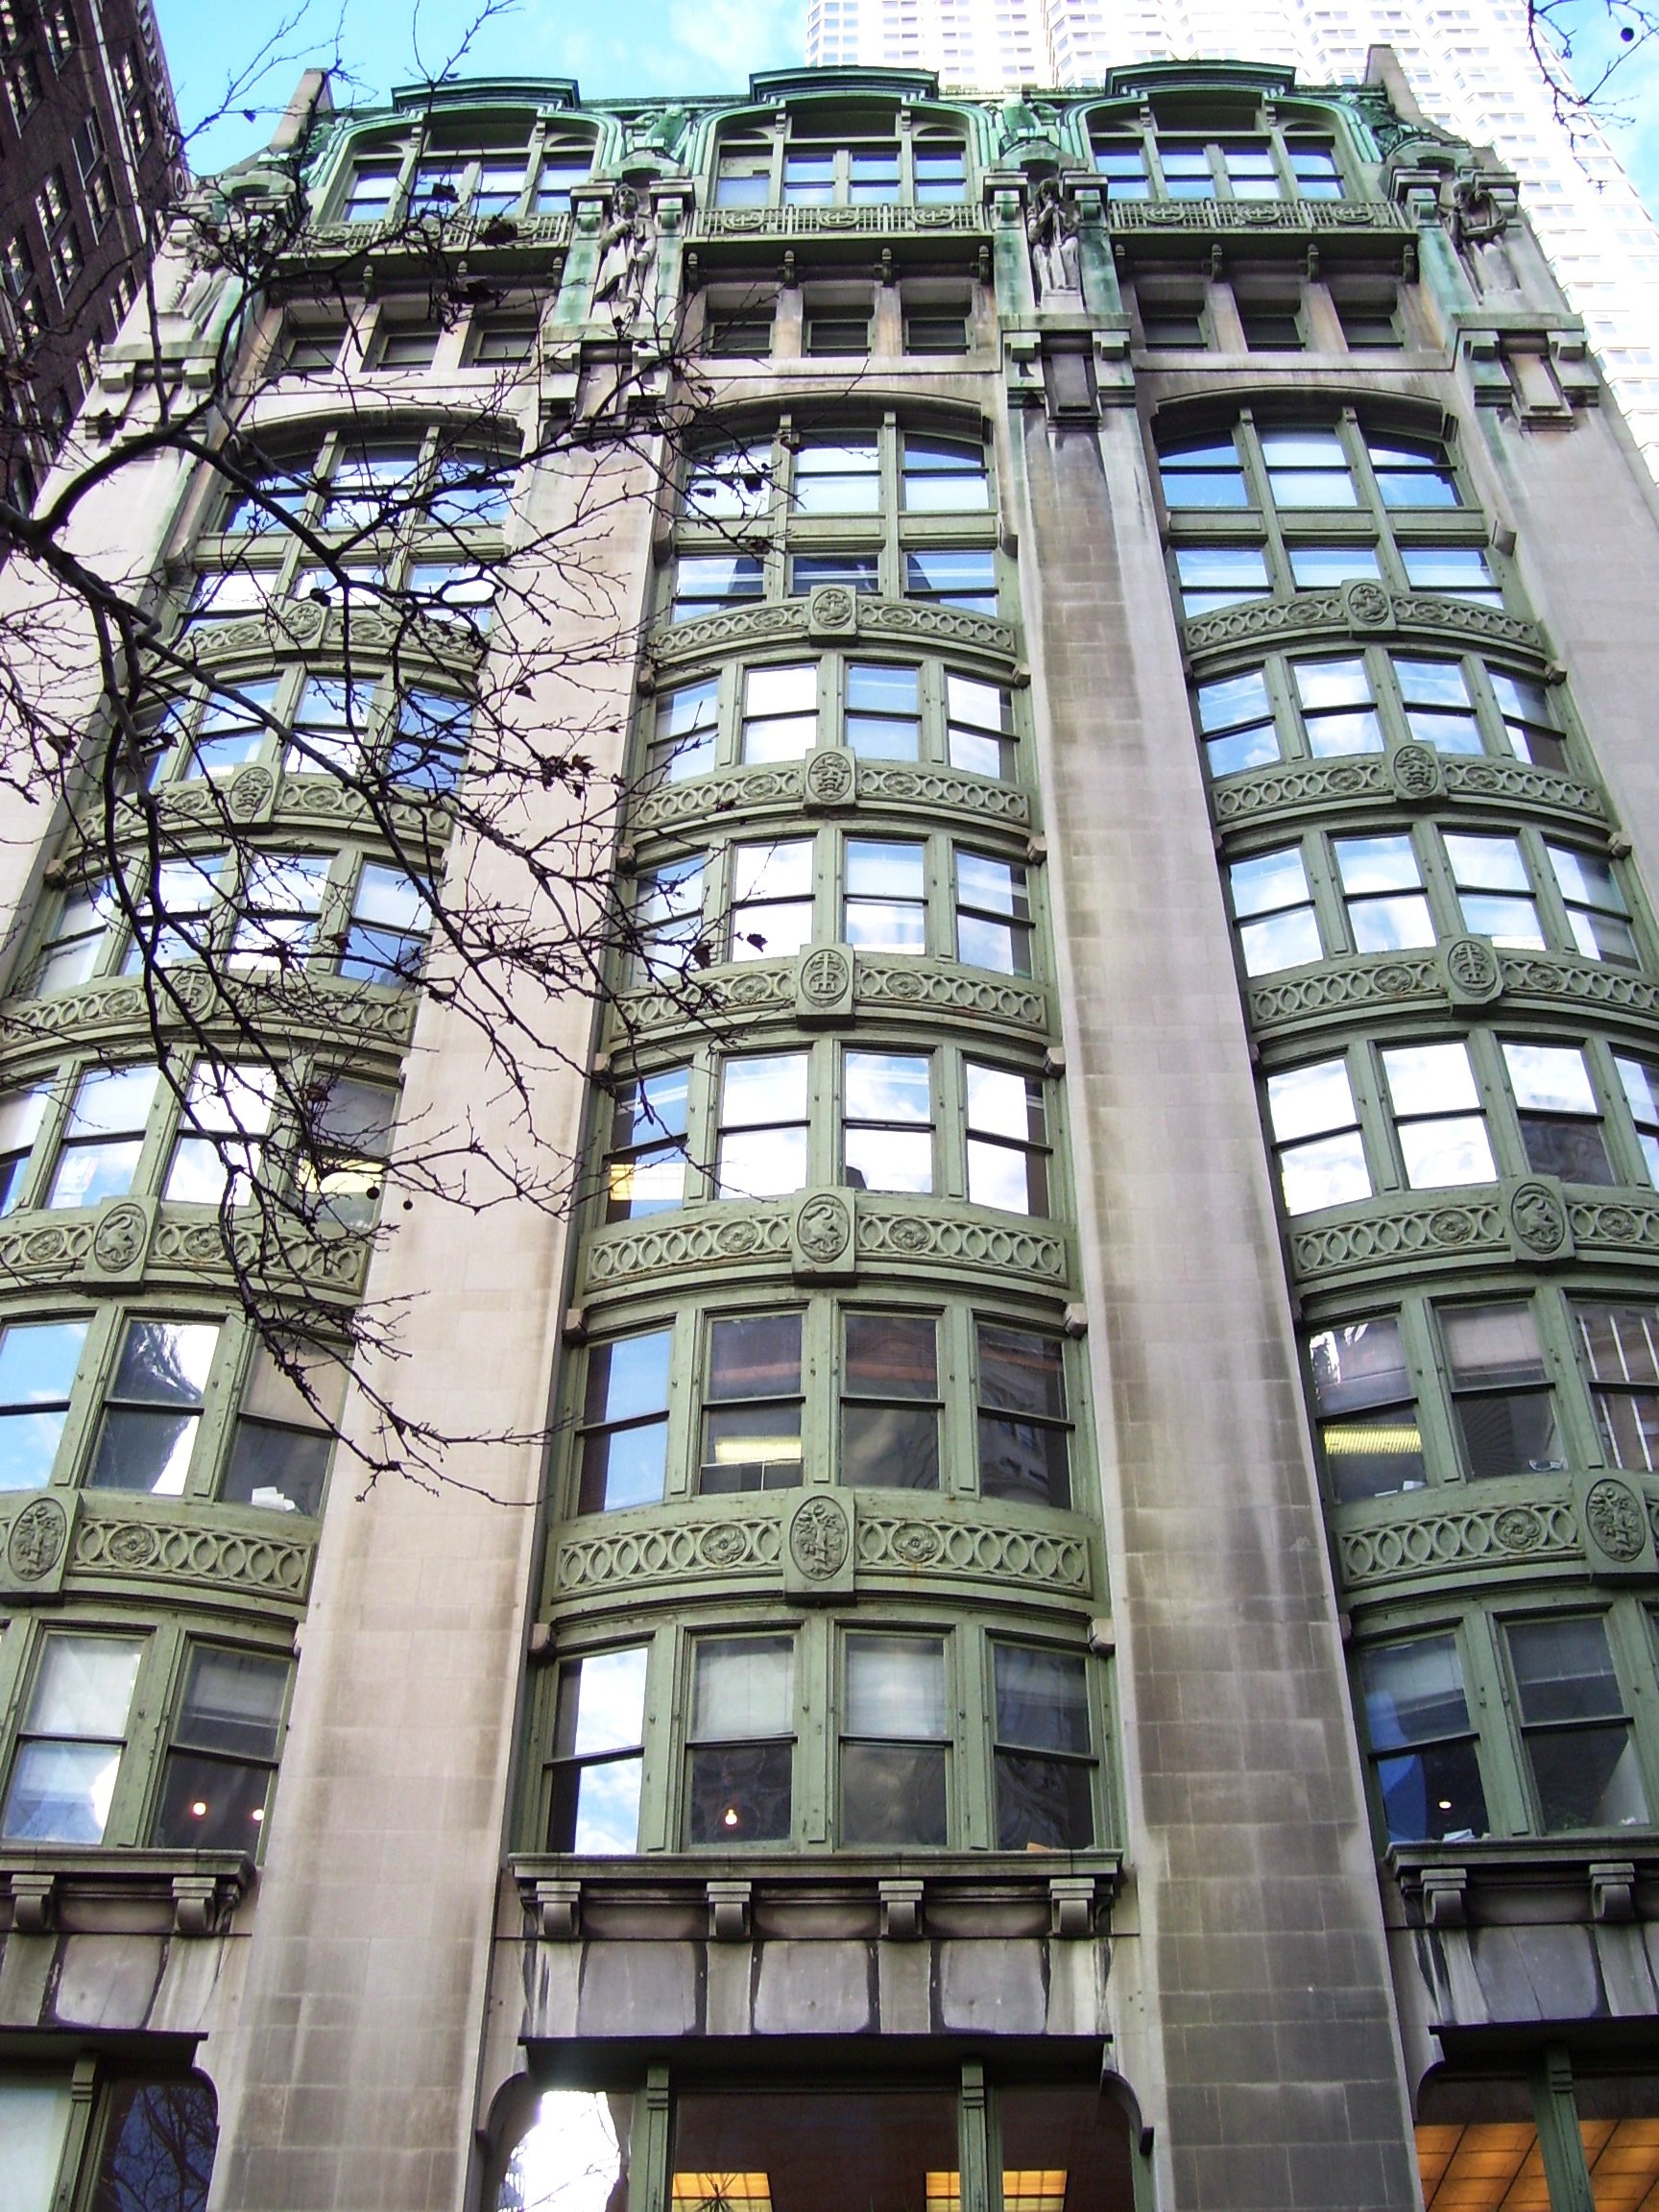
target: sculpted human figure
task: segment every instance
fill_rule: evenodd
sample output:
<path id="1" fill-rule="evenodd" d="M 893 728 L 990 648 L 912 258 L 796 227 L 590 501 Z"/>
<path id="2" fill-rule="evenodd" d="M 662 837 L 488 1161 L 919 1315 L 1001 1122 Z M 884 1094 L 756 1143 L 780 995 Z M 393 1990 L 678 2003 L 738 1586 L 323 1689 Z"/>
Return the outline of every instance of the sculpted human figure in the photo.
<path id="1" fill-rule="evenodd" d="M 619 182 L 613 197 L 611 218 L 601 236 L 599 268 L 594 292 L 594 306 L 608 306 L 618 321 L 627 321 L 640 312 L 645 295 L 646 281 L 655 259 L 657 243 L 652 220 L 632 185 Z"/>
<path id="2" fill-rule="evenodd" d="M 1027 219 L 1026 228 L 1039 301 L 1054 294 L 1080 295 L 1078 216 L 1075 206 L 1062 196 L 1057 180 L 1047 177 L 1039 184 L 1037 200 Z"/>

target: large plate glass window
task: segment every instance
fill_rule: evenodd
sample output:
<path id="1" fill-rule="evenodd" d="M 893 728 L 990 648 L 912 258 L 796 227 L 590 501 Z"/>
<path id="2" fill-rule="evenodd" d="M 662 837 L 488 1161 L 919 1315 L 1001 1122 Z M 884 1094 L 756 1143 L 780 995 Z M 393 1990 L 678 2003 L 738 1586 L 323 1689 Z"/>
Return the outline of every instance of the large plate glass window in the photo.
<path id="1" fill-rule="evenodd" d="M 1398 1317 L 1386 1314 L 1315 1333 L 1308 1342 L 1320 1438 L 1335 1503 L 1348 1503 L 1422 1488 L 1426 1482 L 1424 1444 Z"/>
<path id="2" fill-rule="evenodd" d="M 7 1324 L 0 1332 L 0 1491 L 39 1488 L 49 1481 L 66 1420 L 71 1395 L 87 1331 L 87 1322 L 76 1319 Z"/>
<path id="3" fill-rule="evenodd" d="M 1556 1469 L 1564 1464 L 1552 1392 L 1531 1304 L 1522 1300 L 1442 1308 L 1439 1314 L 1455 1421 L 1468 1475 L 1476 1479 Z"/>
<path id="4" fill-rule="evenodd" d="M 626 1336 L 589 1348 L 582 1420 L 578 1510 L 591 1512 L 656 1503 L 662 1497 L 665 1478 L 669 1367 L 672 1334 L 667 1328 Z"/>
<path id="5" fill-rule="evenodd" d="M 182 1494 L 204 1407 L 206 1386 L 220 1334 L 219 1324 L 135 1318 L 127 1322 L 114 1373 L 106 1397 L 104 1419 L 87 1481 L 89 1486 L 175 1497 Z"/>
<path id="6" fill-rule="evenodd" d="M 997 1846 L 1013 1851 L 1084 1849 L 1094 1841 L 1093 1783 L 1094 1771 L 1086 1669 L 1083 1657 L 1018 1644 L 994 1642 Z"/>
<path id="7" fill-rule="evenodd" d="M 158 1846 L 199 1849 L 238 1849 L 253 1857 L 259 1844 L 276 1762 L 289 1669 L 287 1659 L 197 1646 L 190 1654 L 184 1686 L 173 1726 L 154 1839 Z"/>
<path id="8" fill-rule="evenodd" d="M 1032 1331 L 981 1320 L 976 1327 L 978 1390 L 977 1410 L 979 1487 L 985 1497 L 1069 1509 L 1071 1500 L 1070 1481 L 1070 1435 L 1062 1349 L 1059 1339 Z"/>
<path id="9" fill-rule="evenodd" d="M 1521 1730 L 1541 1824 L 1547 1833 L 1647 1826 L 1649 1819 L 1647 1796 L 1637 1759 L 1626 1704 L 1616 1674 L 1603 1621 L 1591 1615 L 1567 1619 L 1509 1623 L 1505 1636 L 1520 1706 Z"/>

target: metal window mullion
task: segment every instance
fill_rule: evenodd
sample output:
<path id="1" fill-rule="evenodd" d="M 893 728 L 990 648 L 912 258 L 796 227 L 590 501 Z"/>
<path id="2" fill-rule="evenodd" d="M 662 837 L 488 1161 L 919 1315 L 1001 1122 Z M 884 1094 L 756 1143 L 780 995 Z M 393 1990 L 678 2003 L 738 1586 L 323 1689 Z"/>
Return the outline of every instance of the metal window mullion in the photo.
<path id="1" fill-rule="evenodd" d="M 1604 1035 L 1590 1032 L 1582 1043 L 1594 1094 L 1601 1106 L 1599 1120 L 1618 1182 L 1641 1188 L 1649 1181 L 1636 1125 L 1614 1063 L 1614 1046 Z"/>
<path id="2" fill-rule="evenodd" d="M 159 1793 L 159 1778 L 181 1663 L 183 1629 L 177 1620 L 164 1617 L 146 1626 L 140 1661 L 126 1722 L 125 1743 L 103 1839 L 105 1845 L 140 1843 L 148 1834 L 148 1822 Z"/>
<path id="3" fill-rule="evenodd" d="M 1339 1054 L 1346 1069 L 1366 1166 L 1374 1196 L 1407 1192 L 1408 1187 L 1397 1137 L 1394 1115 L 1384 1074 L 1377 1056 L 1377 1047 L 1370 1040 L 1359 1040 Z"/>
<path id="4" fill-rule="evenodd" d="M 1312 910 L 1326 958 L 1338 956 L 1355 950 L 1347 903 L 1328 834 L 1312 830 L 1293 840 L 1300 852 L 1309 897 L 1281 911 L 1293 911 L 1305 906 Z M 1240 857 L 1262 857 L 1254 854 Z M 1229 897 L 1231 901 L 1231 879 L 1229 875 Z"/>

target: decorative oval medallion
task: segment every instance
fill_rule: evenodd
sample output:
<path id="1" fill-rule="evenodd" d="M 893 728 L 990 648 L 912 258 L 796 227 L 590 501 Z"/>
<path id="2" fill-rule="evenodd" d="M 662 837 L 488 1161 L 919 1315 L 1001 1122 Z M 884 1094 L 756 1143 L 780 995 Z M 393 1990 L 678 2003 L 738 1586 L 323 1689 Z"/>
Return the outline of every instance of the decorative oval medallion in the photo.
<path id="1" fill-rule="evenodd" d="M 1567 1220 L 1564 1209 L 1552 1190 L 1543 1183 L 1529 1182 L 1519 1185 L 1511 1195 L 1508 1209 L 1514 1238 L 1528 1251 L 1542 1258 L 1557 1253 L 1567 1239 Z"/>
<path id="2" fill-rule="evenodd" d="M 825 1580 L 838 1573 L 847 1559 L 850 1544 L 847 1519 L 841 1507 L 826 1497 L 807 1501 L 794 1514 L 789 1536 L 790 1553 L 799 1572 L 809 1580 Z"/>
<path id="3" fill-rule="evenodd" d="M 1604 1478 L 1592 1484 L 1585 1499 L 1585 1522 L 1599 1548 L 1611 1559 L 1626 1564 L 1640 1556 L 1645 1545 L 1645 1522 L 1640 1503 L 1632 1491 L 1623 1482 Z"/>
<path id="4" fill-rule="evenodd" d="M 803 1252 L 816 1264 L 826 1265 L 839 1259 L 848 1247 L 852 1235 L 852 1217 L 846 1202 L 832 1193 L 821 1192 L 807 1199 L 799 1210 L 796 1222 L 796 1238 Z"/>
<path id="5" fill-rule="evenodd" d="M 67 1517 L 63 1505 L 55 1498 L 40 1498 L 32 1502 L 13 1521 L 7 1548 L 7 1561 L 12 1576 L 20 1582 L 35 1582 L 43 1578 L 60 1558 L 67 1539 Z"/>
<path id="6" fill-rule="evenodd" d="M 136 1262 L 144 1246 L 148 1227 L 145 1212 L 138 1204 L 129 1202 L 111 1206 L 101 1218 L 94 1233 L 93 1253 L 96 1264 L 106 1272 L 124 1272 Z"/>
<path id="7" fill-rule="evenodd" d="M 821 948 L 807 956 L 801 968 L 799 986 L 802 997 L 813 1005 L 829 1006 L 845 997 L 853 982 L 849 956 L 836 948 Z"/>

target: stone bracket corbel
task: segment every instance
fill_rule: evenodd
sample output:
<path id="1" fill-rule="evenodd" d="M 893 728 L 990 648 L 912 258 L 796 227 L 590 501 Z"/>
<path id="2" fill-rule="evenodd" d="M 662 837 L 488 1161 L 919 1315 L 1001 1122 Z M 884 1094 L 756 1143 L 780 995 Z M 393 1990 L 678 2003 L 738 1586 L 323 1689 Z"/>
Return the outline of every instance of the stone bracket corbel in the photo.
<path id="1" fill-rule="evenodd" d="M 189 1936 L 205 1936 L 217 1932 L 234 1894 L 217 1875 L 180 1875 L 172 1878 L 175 1928 L 179 1934 Z"/>
<path id="2" fill-rule="evenodd" d="M 56 1875 L 49 1872 L 15 1872 L 12 1877 L 11 1886 L 14 1927 L 19 1933 L 36 1934 L 48 1932 L 54 1924 L 56 1913 Z"/>
<path id="3" fill-rule="evenodd" d="M 1593 1861 L 1588 1869 L 1593 1918 L 1598 1922 L 1613 1924 L 1630 1924 L 1636 1919 L 1635 1893 L 1636 1867 L 1633 1862 Z"/>
<path id="4" fill-rule="evenodd" d="M 1467 1925 L 1467 1869 L 1460 1865 L 1425 1867 L 1420 1880 L 1425 1925 L 1432 1928 L 1461 1927 Z"/>
<path id="5" fill-rule="evenodd" d="M 582 1885 L 578 1880 L 553 1879 L 535 1882 L 533 1914 L 538 1934 L 544 1940 L 572 1942 L 580 1933 Z"/>
<path id="6" fill-rule="evenodd" d="M 881 1938 L 889 1940 L 915 1940 L 923 1935 L 925 1883 L 919 1879 L 884 1879 L 879 1882 L 878 1888 Z"/>
<path id="7" fill-rule="evenodd" d="M 749 1881 L 713 1879 L 706 1884 L 709 1937 L 717 1941 L 739 1941 L 747 1939 L 751 1932 L 752 1885 Z"/>
<path id="8" fill-rule="evenodd" d="M 1055 1876 L 1048 1881 L 1051 1936 L 1063 1939 L 1083 1939 L 1094 1936 L 1096 1883 L 1094 1876 Z"/>

